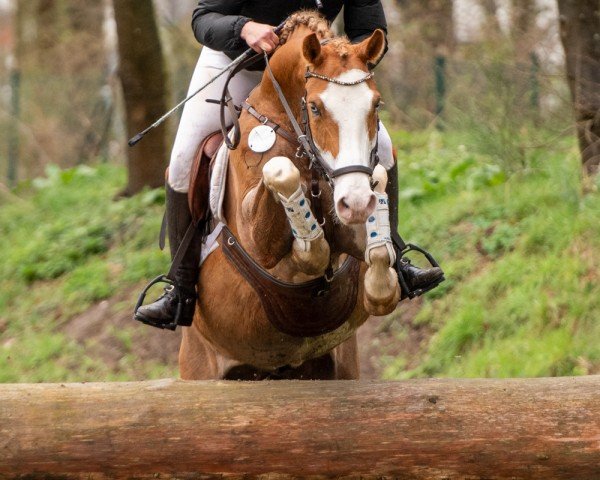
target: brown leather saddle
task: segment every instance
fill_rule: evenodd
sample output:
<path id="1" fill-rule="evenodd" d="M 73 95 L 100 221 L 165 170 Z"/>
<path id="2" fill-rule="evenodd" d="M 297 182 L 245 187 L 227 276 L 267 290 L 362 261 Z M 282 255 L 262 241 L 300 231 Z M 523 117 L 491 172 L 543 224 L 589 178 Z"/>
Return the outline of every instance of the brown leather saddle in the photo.
<path id="1" fill-rule="evenodd" d="M 214 158 L 219 148 L 223 142 L 223 136 L 220 130 L 212 133 L 202 141 L 193 161 L 188 192 L 188 201 L 193 220 L 196 224 L 201 221 L 206 221 L 209 216 L 209 204 L 210 176 Z"/>

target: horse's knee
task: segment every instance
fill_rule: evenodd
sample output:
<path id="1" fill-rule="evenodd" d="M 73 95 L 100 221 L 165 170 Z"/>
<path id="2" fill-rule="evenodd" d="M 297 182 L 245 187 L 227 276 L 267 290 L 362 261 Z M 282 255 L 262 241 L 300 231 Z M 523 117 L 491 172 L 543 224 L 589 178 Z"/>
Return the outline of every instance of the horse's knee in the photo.
<path id="1" fill-rule="evenodd" d="M 278 156 L 271 159 L 263 166 L 263 179 L 267 187 L 287 198 L 291 197 L 296 191 L 300 183 L 300 172 L 288 157 Z"/>

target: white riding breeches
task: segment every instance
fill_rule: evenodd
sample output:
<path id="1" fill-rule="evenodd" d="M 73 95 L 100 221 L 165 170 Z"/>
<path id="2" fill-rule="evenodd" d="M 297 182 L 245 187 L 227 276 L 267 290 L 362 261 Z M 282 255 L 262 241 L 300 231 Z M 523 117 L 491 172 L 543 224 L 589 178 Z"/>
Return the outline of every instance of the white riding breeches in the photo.
<path id="1" fill-rule="evenodd" d="M 177 192 L 188 192 L 193 159 L 202 140 L 211 133 L 220 129 L 220 105 L 205 102 L 209 99 L 220 99 L 227 75 L 223 75 L 218 79 L 185 104 L 180 121 L 170 159 L 168 184 Z M 222 52 L 203 47 L 189 86 L 188 94 L 192 93 L 216 76 L 225 67 L 233 61 Z M 262 77 L 262 72 L 242 70 L 230 81 L 229 90 L 235 104 L 239 104 L 246 99 L 254 87 L 259 84 Z M 380 121 L 379 127 L 378 148 L 380 162 L 387 170 L 393 166 L 392 142 L 386 129 Z M 228 124 L 232 124 L 228 111 L 226 113 Z"/>
<path id="2" fill-rule="evenodd" d="M 178 192 L 187 192 L 189 187 L 189 180 L 193 160 L 201 141 L 211 133 L 220 129 L 220 105 L 205 102 L 209 99 L 220 99 L 227 75 L 225 74 L 218 79 L 185 104 L 180 121 L 171 155 L 169 169 L 169 185 Z M 213 78 L 225 67 L 233 61 L 223 53 L 203 47 L 189 86 L 189 95 Z M 238 104 L 245 100 L 251 91 L 260 81 L 263 73 L 259 71 L 254 72 L 243 70 L 234 76 L 229 85 L 229 90 L 235 103 Z M 231 122 L 230 114 L 226 111 L 227 119 Z"/>

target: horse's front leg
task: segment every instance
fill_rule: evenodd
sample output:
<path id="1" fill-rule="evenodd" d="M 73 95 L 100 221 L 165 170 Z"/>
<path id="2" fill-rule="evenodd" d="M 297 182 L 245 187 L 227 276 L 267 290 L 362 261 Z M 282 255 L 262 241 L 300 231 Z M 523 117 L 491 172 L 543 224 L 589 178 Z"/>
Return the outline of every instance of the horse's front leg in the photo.
<path id="1" fill-rule="evenodd" d="M 385 187 L 387 183 L 387 174 L 384 168 L 379 165 L 374 169 L 373 180 L 378 182 L 374 190 L 378 200 L 376 210 L 369 218 L 366 225 L 367 235 L 367 245 L 365 251 L 365 261 L 369 266 L 364 278 L 364 307 L 370 315 L 385 315 L 391 313 L 399 302 L 401 293 L 397 273 L 391 266 L 396 258 L 390 234 L 390 229 L 388 199 L 385 193 Z"/>
<path id="2" fill-rule="evenodd" d="M 291 258 L 301 272 L 311 275 L 322 275 L 329 264 L 330 254 L 329 243 L 325 240 L 322 227 L 317 222 L 310 208 L 310 204 L 304 193 L 300 180 L 300 172 L 288 157 L 277 156 L 271 159 L 263 166 L 263 181 L 266 187 L 271 190 L 284 209 L 294 236 Z"/>

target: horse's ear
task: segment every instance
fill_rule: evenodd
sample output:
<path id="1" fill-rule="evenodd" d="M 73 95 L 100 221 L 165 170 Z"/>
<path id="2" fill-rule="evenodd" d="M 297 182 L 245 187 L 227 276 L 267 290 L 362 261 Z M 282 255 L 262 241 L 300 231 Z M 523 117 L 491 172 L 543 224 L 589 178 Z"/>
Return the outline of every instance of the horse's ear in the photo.
<path id="1" fill-rule="evenodd" d="M 321 62 L 321 45 L 319 40 L 316 34 L 312 33 L 305 38 L 303 42 L 303 54 L 306 59 L 312 64 L 316 66 Z"/>
<path id="2" fill-rule="evenodd" d="M 385 33 L 380 29 L 376 29 L 371 36 L 360 43 L 357 46 L 359 58 L 365 62 L 370 67 L 375 66 L 380 60 L 385 52 L 386 44 Z"/>

